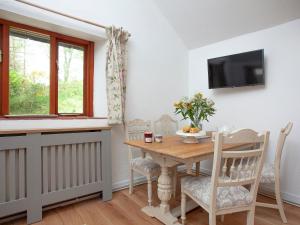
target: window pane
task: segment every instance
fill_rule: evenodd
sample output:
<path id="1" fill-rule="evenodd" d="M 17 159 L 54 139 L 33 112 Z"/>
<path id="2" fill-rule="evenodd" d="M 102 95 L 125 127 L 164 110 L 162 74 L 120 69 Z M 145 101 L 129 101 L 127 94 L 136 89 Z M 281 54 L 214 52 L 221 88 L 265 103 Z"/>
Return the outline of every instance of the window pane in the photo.
<path id="1" fill-rule="evenodd" d="M 84 48 L 82 47 L 64 43 L 60 42 L 58 51 L 59 55 L 58 90 L 58 112 L 63 114 L 64 113 L 83 113 L 83 89 L 84 67 Z"/>
<path id="2" fill-rule="evenodd" d="M 9 106 L 10 114 L 14 115 L 39 114 L 49 114 L 49 103 L 50 99 L 49 95 L 50 75 L 50 49 L 49 36 L 18 29 L 12 28 L 10 29 L 9 46 Z"/>

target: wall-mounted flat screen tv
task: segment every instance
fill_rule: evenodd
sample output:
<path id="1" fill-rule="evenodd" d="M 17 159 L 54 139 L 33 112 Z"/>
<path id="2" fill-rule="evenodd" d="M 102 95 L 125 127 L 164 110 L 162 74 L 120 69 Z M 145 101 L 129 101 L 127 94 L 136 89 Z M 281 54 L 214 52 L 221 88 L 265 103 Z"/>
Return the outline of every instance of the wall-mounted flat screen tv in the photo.
<path id="1" fill-rule="evenodd" d="M 253 51 L 237 54 L 220 57 L 216 58 L 208 59 L 208 71 L 209 89 L 232 87 L 250 86 L 255 85 L 264 85 L 265 81 L 264 68 L 264 49 Z"/>

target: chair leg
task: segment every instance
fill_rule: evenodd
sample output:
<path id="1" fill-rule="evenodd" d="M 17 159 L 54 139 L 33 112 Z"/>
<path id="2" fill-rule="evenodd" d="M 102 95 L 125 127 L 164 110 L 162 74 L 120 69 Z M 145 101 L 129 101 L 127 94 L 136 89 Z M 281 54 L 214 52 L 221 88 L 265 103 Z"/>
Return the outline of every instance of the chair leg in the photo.
<path id="1" fill-rule="evenodd" d="M 226 216 L 222 215 L 221 216 L 221 221 L 223 224 L 224 221 L 224 217 Z"/>
<path id="2" fill-rule="evenodd" d="M 182 190 L 181 195 L 181 216 L 182 224 L 184 225 L 186 220 L 186 195 Z"/>
<path id="3" fill-rule="evenodd" d="M 196 176 L 199 176 L 200 174 L 200 162 L 197 162 L 196 165 Z"/>
<path id="4" fill-rule="evenodd" d="M 276 183 L 275 184 L 275 190 L 276 200 L 278 207 L 279 212 L 282 220 L 284 222 L 282 223 L 287 223 L 287 218 L 286 218 L 283 206 L 283 204 L 280 191 L 280 185 Z"/>
<path id="5" fill-rule="evenodd" d="M 147 184 L 148 198 L 148 205 L 151 206 L 152 206 L 152 181 L 150 176 L 148 177 L 147 178 L 147 182 L 148 186 Z"/>
<path id="6" fill-rule="evenodd" d="M 129 194 L 132 194 L 133 193 L 134 179 L 133 180 L 134 173 L 132 169 L 130 167 L 129 176 Z"/>
<path id="7" fill-rule="evenodd" d="M 177 180 L 177 167 L 176 165 L 173 169 L 173 182 L 172 180 L 173 186 L 173 197 L 176 198 L 176 194 Z"/>
<path id="8" fill-rule="evenodd" d="M 247 225 L 254 225 L 254 221 L 255 211 L 255 207 L 254 207 L 249 211 L 247 213 Z"/>
<path id="9" fill-rule="evenodd" d="M 209 216 L 209 225 L 216 225 L 217 224 L 216 221 L 216 217 L 215 213 L 211 213 L 210 211 Z"/>

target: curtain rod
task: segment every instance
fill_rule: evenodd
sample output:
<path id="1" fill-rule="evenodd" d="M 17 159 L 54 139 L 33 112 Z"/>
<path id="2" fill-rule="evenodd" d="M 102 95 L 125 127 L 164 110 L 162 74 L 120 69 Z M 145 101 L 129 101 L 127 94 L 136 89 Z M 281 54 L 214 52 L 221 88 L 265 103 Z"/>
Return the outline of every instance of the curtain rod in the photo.
<path id="1" fill-rule="evenodd" d="M 98 27 L 105 29 L 108 27 L 94 22 L 93 22 L 77 17 L 67 14 L 51 9 L 43 6 L 32 3 L 27 1 L 21 0 L 16 0 L 14 1 L 18 2 L 34 7 L 50 12 L 56 14 L 72 19 L 85 23 Z M 130 34 L 129 35 L 130 37 Z"/>

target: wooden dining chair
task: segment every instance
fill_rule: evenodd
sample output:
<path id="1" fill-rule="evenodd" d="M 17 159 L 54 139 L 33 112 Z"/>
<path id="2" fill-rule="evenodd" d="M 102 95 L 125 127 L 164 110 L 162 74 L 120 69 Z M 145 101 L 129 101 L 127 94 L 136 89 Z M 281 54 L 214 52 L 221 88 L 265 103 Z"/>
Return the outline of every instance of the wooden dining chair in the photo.
<path id="1" fill-rule="evenodd" d="M 178 130 L 178 122 L 175 120 L 170 116 L 166 114 L 163 114 L 158 120 L 154 121 L 154 130 L 155 134 L 159 134 L 164 136 L 168 136 L 175 135 Z M 176 196 L 177 177 L 177 166 L 176 166 L 171 170 L 172 172 L 172 185 L 173 189 L 172 193 L 175 198 Z"/>
<path id="2" fill-rule="evenodd" d="M 269 137 L 269 131 L 261 134 L 249 129 L 244 129 L 232 133 L 225 136 L 223 133 L 216 133 L 214 137 L 214 153 L 212 177 L 207 177 L 191 176 L 183 178 L 181 184 L 181 214 L 182 224 L 185 224 L 186 216 L 186 196 L 188 196 L 209 213 L 209 225 L 216 225 L 216 216 L 243 211 L 247 211 L 247 225 L 254 225 L 255 206 L 257 191 L 262 168 L 265 156 L 265 152 Z M 259 145 L 258 148 L 249 150 L 223 151 L 223 146 L 227 144 L 239 144 L 242 143 L 254 143 Z M 247 176 L 233 176 L 233 172 L 237 167 L 239 172 L 247 173 Z M 226 175 L 227 169 L 227 161 L 232 160 L 229 176 Z M 249 186 L 249 189 L 245 188 L 245 185 Z"/>
<path id="3" fill-rule="evenodd" d="M 256 203 L 256 206 L 265 207 L 276 209 L 278 209 L 283 223 L 287 223 L 287 219 L 284 212 L 283 204 L 281 196 L 280 179 L 280 172 L 281 158 L 284 145 L 286 138 L 289 134 L 290 133 L 293 126 L 293 123 L 289 122 L 286 126 L 286 127 L 281 129 L 277 143 L 275 160 L 273 164 L 265 164 L 262 170 L 262 174 L 261 178 L 260 183 L 265 184 L 275 184 L 275 190 L 276 204 L 272 204 L 259 202 Z"/>
<path id="4" fill-rule="evenodd" d="M 160 165 L 154 162 L 151 158 L 147 157 L 143 152 L 140 152 L 141 155 L 137 157 L 134 151 L 141 150 L 136 148 L 129 146 L 129 178 L 130 176 L 129 183 L 129 193 L 132 194 L 134 185 L 134 172 L 141 174 L 147 178 L 148 203 L 150 207 L 152 204 L 152 177 L 158 177 L 160 173 Z M 140 119 L 136 119 L 126 123 L 126 140 L 144 140 L 144 131 L 151 131 L 151 121 L 144 121 Z"/>
<path id="5" fill-rule="evenodd" d="M 164 136 L 166 136 L 175 135 L 178 130 L 178 122 L 175 120 L 170 116 L 166 114 L 163 114 L 158 120 L 154 121 L 154 130 L 155 134 L 160 134 Z"/>

